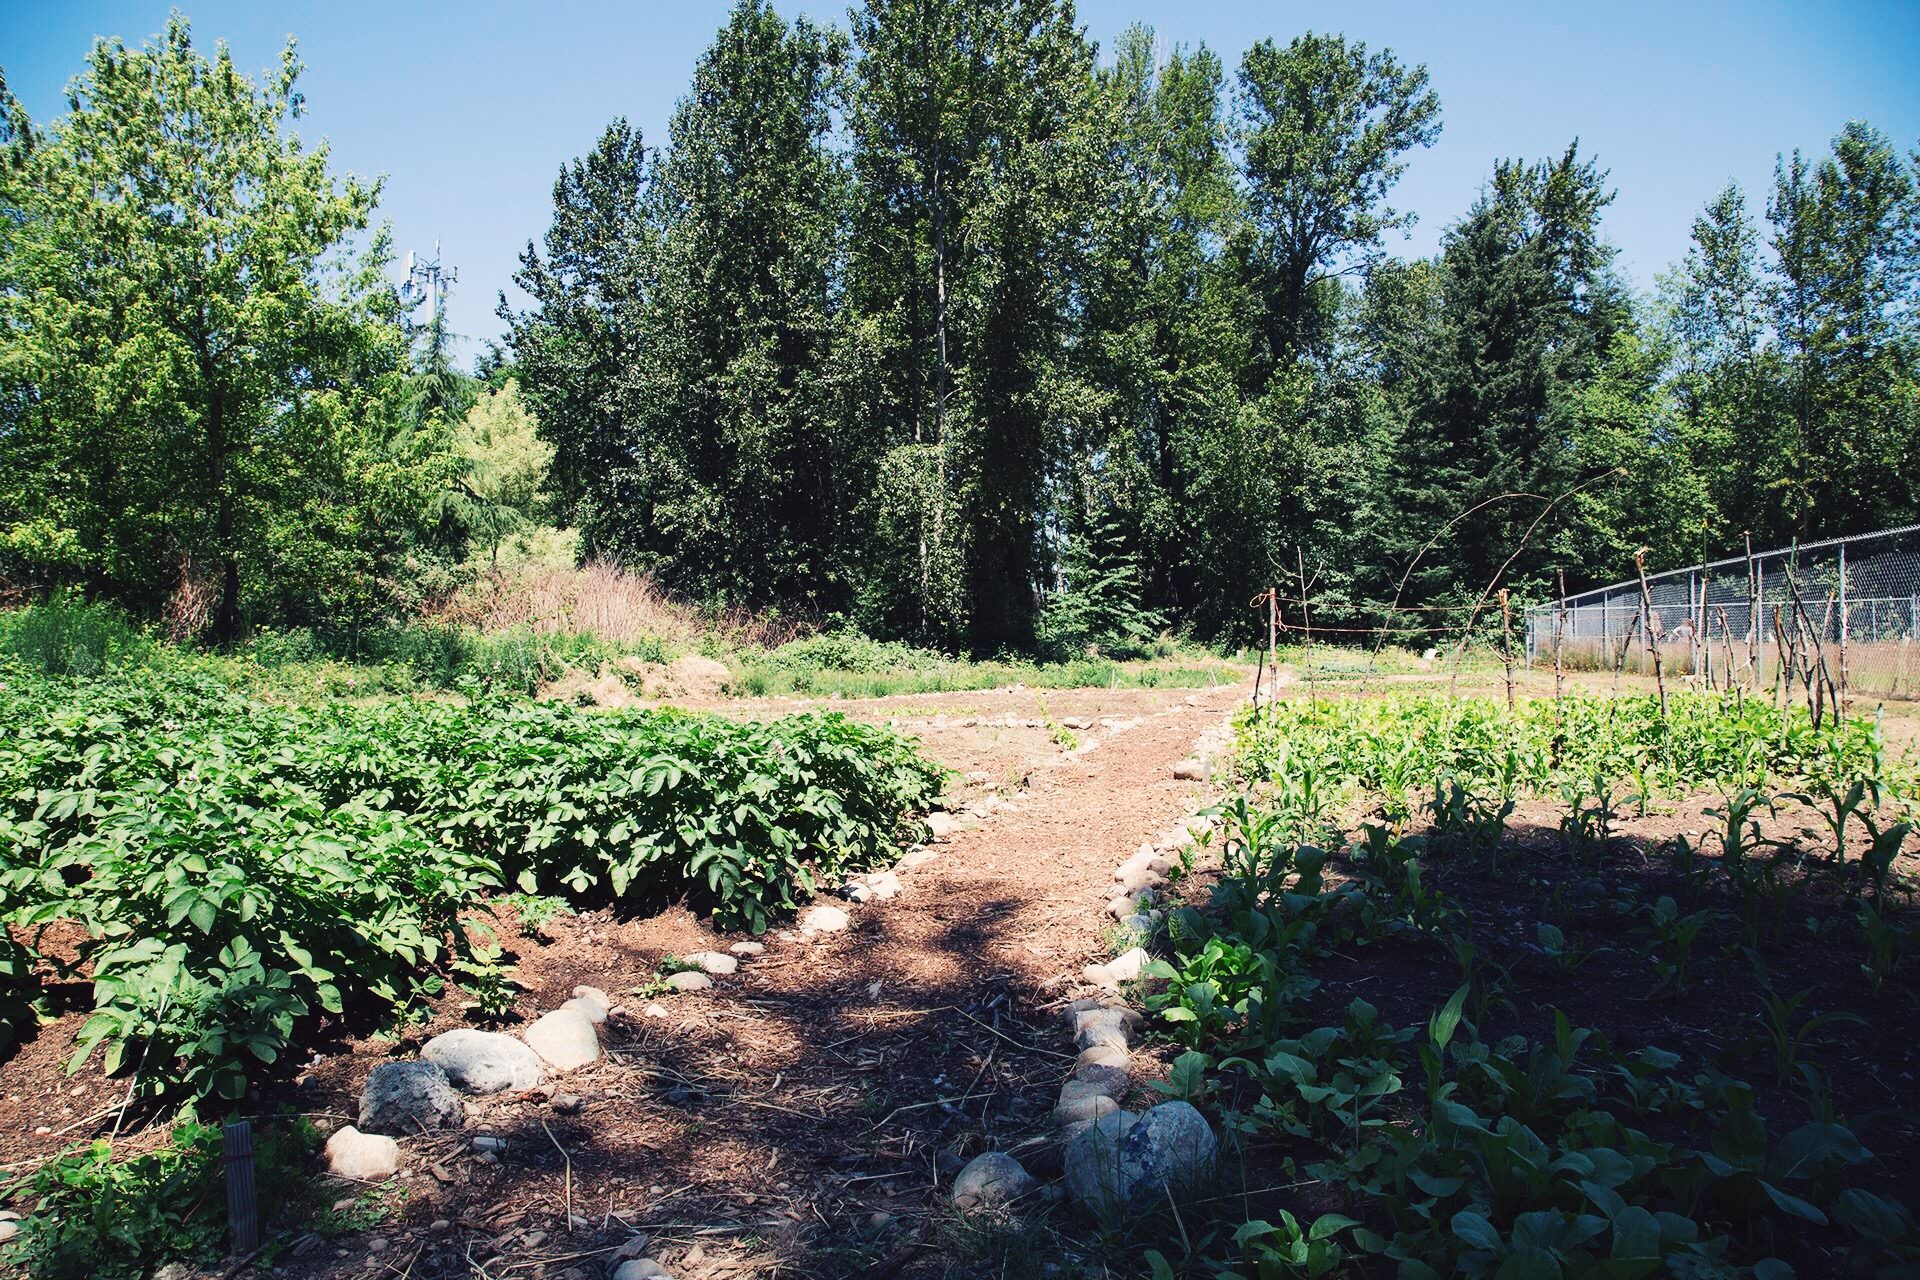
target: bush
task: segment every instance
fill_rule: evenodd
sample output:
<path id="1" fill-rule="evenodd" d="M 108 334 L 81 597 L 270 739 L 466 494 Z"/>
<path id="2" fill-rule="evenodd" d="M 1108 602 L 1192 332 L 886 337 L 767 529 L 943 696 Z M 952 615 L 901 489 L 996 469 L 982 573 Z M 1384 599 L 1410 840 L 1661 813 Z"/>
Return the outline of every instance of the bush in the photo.
<path id="1" fill-rule="evenodd" d="M 299 709 L 258 704 L 203 676 L 153 674 L 137 681 L 22 679 L 0 689 L 0 920 L 33 927 L 63 918 L 88 925 L 80 958 L 93 977 L 96 1011 L 81 1032 L 79 1059 L 102 1047 L 111 1072 L 148 1053 L 147 1079 L 192 1097 L 240 1097 L 253 1064 L 277 1062 L 302 1025 L 361 1000 L 396 1013 L 436 986 L 448 962 L 473 960 L 461 915 L 494 888 L 624 900 L 683 893 L 725 925 L 761 930 L 827 879 L 891 855 L 944 778 L 898 734 L 823 714 L 757 724 L 663 710 L 591 715 L 562 705 L 409 701 Z"/>
<path id="2" fill-rule="evenodd" d="M 119 609 L 109 604 L 85 602 L 76 592 L 56 594 L 45 602 L 0 614 L 0 651 L 15 657 L 31 669 L 48 675 L 96 675 L 145 652 L 152 644 Z"/>
<path id="3" fill-rule="evenodd" d="M 0 1266 L 19 1266 L 36 1280 L 136 1280 L 171 1262 L 209 1262 L 218 1257 L 226 1227 L 221 1130 L 187 1122 L 175 1127 L 166 1146 L 116 1163 L 112 1145 L 104 1139 L 66 1152 L 35 1171 L 24 1192 L 29 1215 L 12 1249 L 0 1251 Z M 282 1213 L 302 1200 L 303 1162 L 318 1145 L 316 1130 L 302 1120 L 259 1136 L 254 1147 L 258 1202 L 267 1214 Z"/>

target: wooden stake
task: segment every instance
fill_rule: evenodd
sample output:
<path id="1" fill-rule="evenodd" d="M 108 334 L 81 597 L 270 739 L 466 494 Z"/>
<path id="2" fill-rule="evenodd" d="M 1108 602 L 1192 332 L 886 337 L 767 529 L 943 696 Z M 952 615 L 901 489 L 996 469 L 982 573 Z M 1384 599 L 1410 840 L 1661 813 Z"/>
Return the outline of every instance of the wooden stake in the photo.
<path id="1" fill-rule="evenodd" d="M 1635 560 L 1641 587 L 1644 632 L 1652 655 L 1662 721 L 1667 720 L 1668 708 L 1660 646 L 1652 625 L 1652 610 L 1650 592 L 1645 571 L 1645 559 L 1648 548 L 1643 547 L 1635 552 Z"/>
<path id="2" fill-rule="evenodd" d="M 1510 620 L 1510 599 L 1508 589 L 1503 587 L 1499 592 L 1499 603 L 1502 620 L 1502 655 L 1506 693 L 1507 708 L 1511 712 L 1514 708 L 1514 692 L 1512 671 L 1513 663 Z"/>
<path id="3" fill-rule="evenodd" d="M 1562 737 L 1561 704 L 1563 689 L 1563 668 L 1562 651 L 1565 617 L 1565 604 L 1566 598 L 1564 569 L 1558 571 L 1559 598 L 1556 604 L 1553 646 L 1554 668 L 1554 719 L 1555 727 L 1554 742 L 1555 762 L 1557 763 Z"/>

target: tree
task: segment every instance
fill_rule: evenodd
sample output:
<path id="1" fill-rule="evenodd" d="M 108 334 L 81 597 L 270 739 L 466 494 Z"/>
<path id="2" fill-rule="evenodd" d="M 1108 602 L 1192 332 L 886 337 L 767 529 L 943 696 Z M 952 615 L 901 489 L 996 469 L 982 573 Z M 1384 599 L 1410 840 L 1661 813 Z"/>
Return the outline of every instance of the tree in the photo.
<path id="1" fill-rule="evenodd" d="M 1471 212 L 1446 234 L 1429 301 L 1414 293 L 1401 317 L 1419 327 L 1387 350 L 1405 406 L 1405 429 L 1393 448 L 1390 471 L 1406 517 L 1382 551 L 1402 570 L 1434 532 L 1484 502 L 1484 512 L 1455 526 L 1444 547 L 1423 559 L 1409 586 L 1414 600 L 1472 599 L 1491 584 L 1549 504 L 1606 471 L 1577 450 L 1579 395 L 1630 314 L 1629 304 L 1607 269 L 1613 251 L 1599 236 L 1599 216 L 1612 197 L 1596 164 L 1579 156 L 1576 143 L 1557 160 L 1534 164 L 1503 161 Z M 1563 513 L 1545 521 L 1502 581 L 1514 587 L 1542 586 L 1545 565 L 1565 562 L 1567 520 Z"/>
<path id="2" fill-rule="evenodd" d="M 883 628 L 989 651 L 1031 643 L 1043 573 L 1040 525 L 1060 433 L 1057 394 L 1068 329 L 1069 269 L 1081 241 L 1091 169 L 1089 98 L 1092 52 L 1061 0 L 1025 0 L 1002 6 L 928 5 L 919 0 L 875 0 L 854 15 L 857 62 L 848 108 L 857 190 L 849 296 L 856 315 L 871 317 L 872 385 L 863 395 L 887 433 L 871 526 L 878 536 L 862 613 Z"/>
<path id="3" fill-rule="evenodd" d="M 138 50 L 101 40 L 69 93 L 70 114 L 42 135 L 7 101 L 14 157 L 4 170 L 0 238 L 0 317 L 10 348 L 0 515 L 11 548 L 45 548 L 64 561 L 58 572 L 151 608 L 172 584 L 174 564 L 213 565 L 216 575 L 215 636 L 230 641 L 240 634 L 247 577 L 318 571 L 368 591 L 383 535 L 371 528 L 360 479 L 372 473 L 398 388 L 402 353 L 391 290 L 380 280 L 387 241 L 378 233 L 357 263 L 345 260 L 350 239 L 368 231 L 378 187 L 332 175 L 326 147 L 309 150 L 285 130 L 300 113 L 299 61 L 290 42 L 276 73 L 259 83 L 237 71 L 223 46 L 209 60 L 194 49 L 186 21 L 175 15 L 162 35 Z"/>
<path id="4" fill-rule="evenodd" d="M 622 450 L 614 466 L 622 503 L 598 507 L 588 538 L 693 595 L 754 606 L 840 607 L 847 575 L 846 509 L 870 465 L 835 414 L 829 382 L 836 317 L 834 295 L 844 194 L 843 168 L 827 148 L 830 82 L 845 39 L 802 19 L 789 26 L 764 0 L 740 0 L 696 67 L 691 89 L 671 117 L 668 148 L 655 167 L 647 201 L 655 239 L 650 292 L 634 317 L 633 359 L 619 389 Z"/>
<path id="5" fill-rule="evenodd" d="M 1202 520 L 1191 498 L 1199 439 L 1235 413 L 1235 362 L 1247 346 L 1236 328 L 1228 294 L 1233 282 L 1217 268 L 1213 247 L 1228 235 L 1238 208 L 1220 103 L 1223 74 L 1219 59 L 1204 47 L 1156 58 L 1153 32 L 1138 26 L 1123 32 L 1092 87 L 1097 179 L 1086 244 L 1074 269 L 1076 330 L 1071 356 L 1063 520 L 1073 525 L 1097 510 L 1096 493 L 1105 493 L 1109 518 L 1140 557 L 1143 599 L 1159 608 L 1185 609 L 1198 604 L 1195 533 Z"/>
<path id="6" fill-rule="evenodd" d="M 1834 139 L 1832 155 L 1815 164 L 1796 153 L 1778 163 L 1769 212 L 1777 270 L 1771 293 L 1774 329 L 1787 364 L 1793 432 L 1782 483 L 1790 495 L 1786 514 L 1796 535 L 1815 536 L 1898 522 L 1920 507 L 1920 486 L 1912 466 L 1920 433 L 1920 398 L 1915 389 L 1915 345 L 1920 325 L 1920 191 L 1913 172 L 1884 135 L 1862 122 L 1852 122 Z"/>
<path id="7" fill-rule="evenodd" d="M 554 447 L 540 437 L 536 420 L 525 408 L 516 381 L 510 377 L 498 390 L 480 393 L 453 434 L 453 449 L 461 464 L 452 511 L 466 529 L 488 547 L 490 563 L 497 568 L 500 544 L 506 537 L 534 520 L 554 456 Z"/>
<path id="8" fill-rule="evenodd" d="M 592 526 L 599 510 L 617 508 L 622 500 L 613 479 L 624 463 L 625 427 L 618 393 L 625 373 L 638 359 L 639 312 L 648 294 L 656 238 L 645 208 L 648 157 L 640 134 L 623 119 L 614 120 L 585 157 L 563 167 L 553 186 L 554 222 L 544 238 L 544 254 L 530 242 L 521 255 L 513 283 L 532 298 L 532 307 L 515 312 L 501 295 L 498 310 L 519 368 L 522 388 L 555 452 L 552 477 L 557 513 L 562 520 Z"/>
<path id="9" fill-rule="evenodd" d="M 1314 320 L 1315 287 L 1331 273 L 1362 267 L 1388 231 L 1411 225 L 1412 215 L 1387 207 L 1385 199 L 1406 169 L 1408 150 L 1431 145 L 1439 133 L 1439 101 L 1422 66 L 1403 67 L 1389 50 L 1369 55 L 1364 43 L 1307 33 L 1280 49 L 1271 39 L 1258 42 L 1243 57 L 1238 79 L 1236 136 L 1244 156 L 1250 235 L 1242 249 L 1246 268 L 1261 296 L 1261 323 L 1275 367 L 1312 345 L 1325 327 Z"/>

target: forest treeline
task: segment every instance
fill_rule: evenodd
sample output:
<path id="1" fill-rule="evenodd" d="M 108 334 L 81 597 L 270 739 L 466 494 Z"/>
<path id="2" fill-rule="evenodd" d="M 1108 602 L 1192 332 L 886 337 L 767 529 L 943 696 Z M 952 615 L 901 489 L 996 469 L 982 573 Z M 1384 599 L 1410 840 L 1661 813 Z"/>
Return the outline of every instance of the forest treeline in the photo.
<path id="1" fill-rule="evenodd" d="M 583 556 L 614 559 L 704 603 L 844 618 L 875 634 L 968 650 L 1120 648 L 1165 625 L 1216 638 L 1252 634 L 1251 595 L 1305 571 L 1319 619 L 1370 626 L 1389 604 L 1457 604 L 1498 581 L 1523 593 L 1623 576 L 1642 545 L 1655 563 L 1920 518 L 1920 158 L 1864 122 L 1845 123 L 1822 155 L 1785 154 L 1764 192 L 1729 185 L 1696 217 L 1686 258 L 1641 293 L 1616 274 L 1603 220 L 1614 193 L 1604 166 L 1572 139 L 1559 154 L 1499 160 L 1429 259 L 1393 256 L 1410 216 L 1393 205 L 1395 183 L 1443 127 L 1439 93 L 1416 61 L 1331 34 L 1262 40 L 1233 60 L 1135 28 L 1097 49 L 1063 0 L 984 5 L 869 0 L 839 30 L 741 0 L 698 63 L 661 141 L 618 120 L 555 181 L 553 225 L 522 257 L 503 341 L 471 376 L 449 369 L 442 326 L 402 338 L 371 186 L 332 176 L 328 154 L 293 142 L 296 60 L 263 85 L 193 51 L 182 22 L 144 49 L 96 48 L 63 120 L 42 131 L 9 98 L 1 221 L 0 578 L 39 587 L 68 581 L 149 611 L 166 607 L 188 565 L 216 568 L 217 632 L 257 619 L 317 623 L 402 609 L 435 593 L 510 514 L 577 527 Z M 474 396 L 509 414 L 476 437 Z"/>

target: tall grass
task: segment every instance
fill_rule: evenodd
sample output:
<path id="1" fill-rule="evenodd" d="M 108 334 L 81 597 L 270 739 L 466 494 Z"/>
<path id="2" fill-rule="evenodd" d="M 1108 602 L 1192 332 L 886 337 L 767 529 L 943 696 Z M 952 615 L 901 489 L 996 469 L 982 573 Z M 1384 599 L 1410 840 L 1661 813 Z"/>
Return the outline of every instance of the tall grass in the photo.
<path id="1" fill-rule="evenodd" d="M 596 561 L 576 568 L 533 567 L 521 572 L 484 576 L 446 608 L 440 620 L 492 634 L 523 628 L 536 635 L 591 635 L 622 649 L 650 642 L 689 648 L 710 648 L 719 643 L 773 648 L 793 640 L 803 630 L 799 622 L 732 609 L 705 610 L 675 599 L 649 577 Z"/>
<path id="2" fill-rule="evenodd" d="M 86 602 L 78 594 L 61 592 L 42 603 L 0 613 L 0 652 L 17 659 L 31 669 L 49 675 L 98 675 L 113 667 L 142 661 L 155 645 L 120 609 L 107 604 Z"/>

